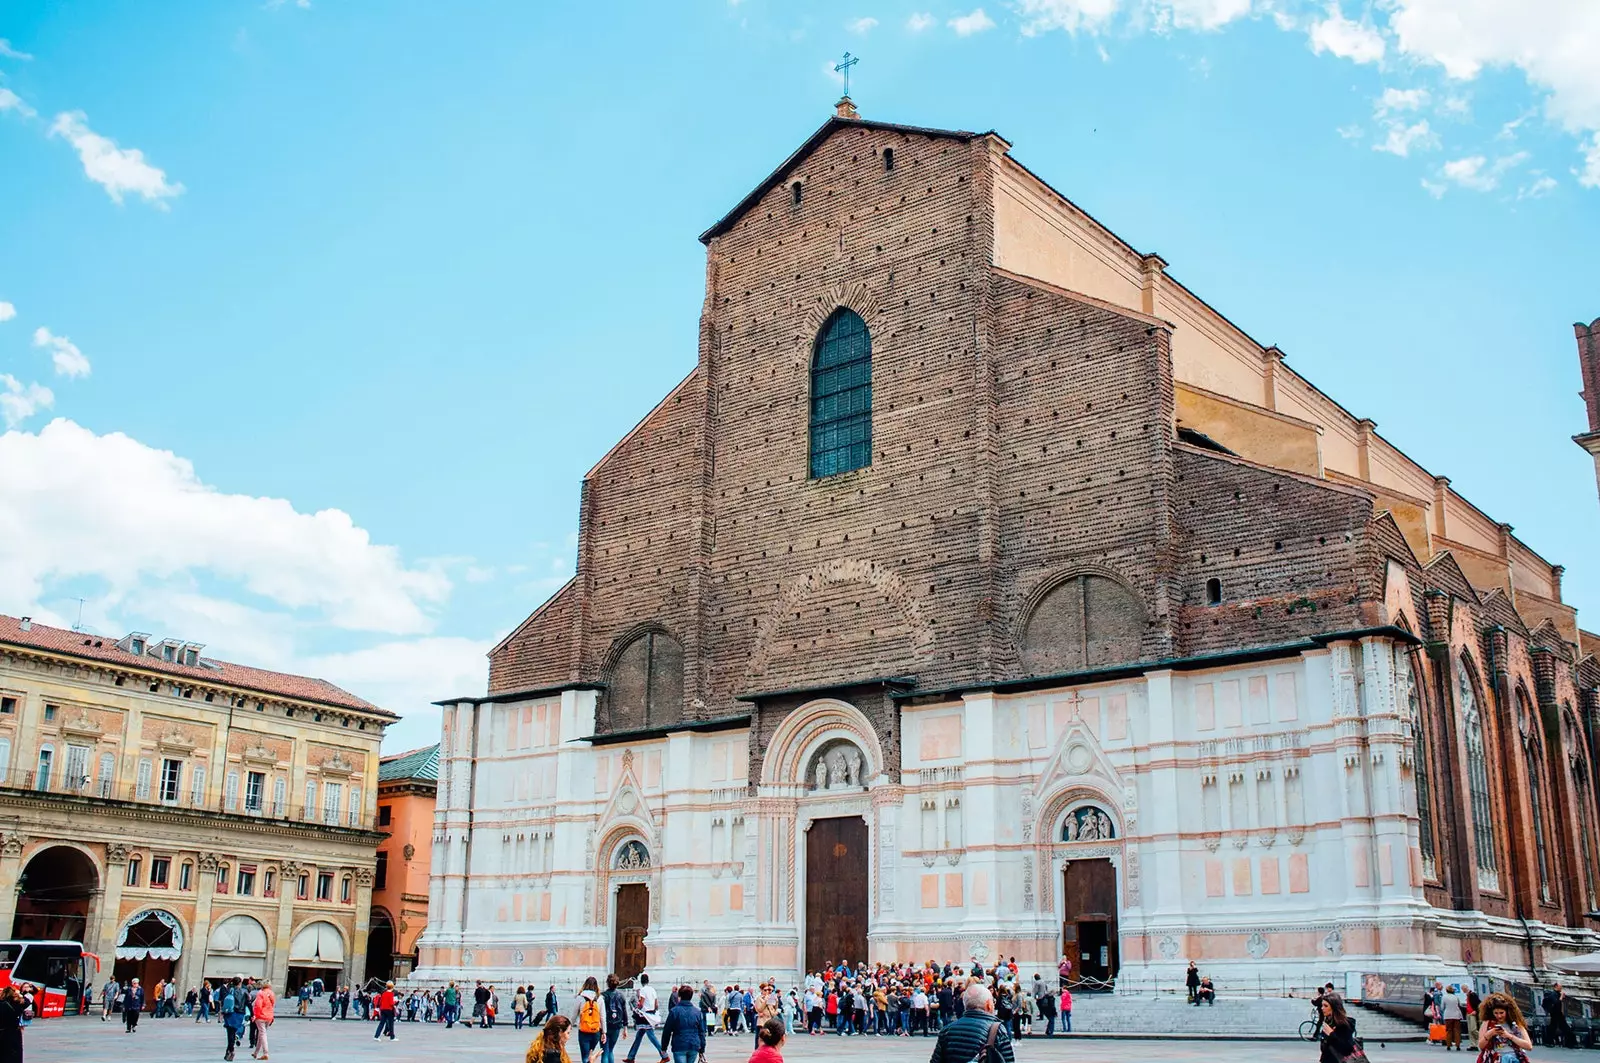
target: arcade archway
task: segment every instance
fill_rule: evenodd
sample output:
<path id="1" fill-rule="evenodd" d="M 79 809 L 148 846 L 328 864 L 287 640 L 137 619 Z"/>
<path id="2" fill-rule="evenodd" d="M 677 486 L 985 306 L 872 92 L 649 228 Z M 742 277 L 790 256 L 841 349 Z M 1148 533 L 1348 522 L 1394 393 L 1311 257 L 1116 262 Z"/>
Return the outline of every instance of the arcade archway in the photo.
<path id="1" fill-rule="evenodd" d="M 366 978 L 387 981 L 393 978 L 395 942 L 395 929 L 387 910 L 375 906 L 371 911 L 365 970 Z"/>
<path id="2" fill-rule="evenodd" d="M 99 875 L 93 860 L 81 850 L 67 845 L 54 845 L 42 849 L 29 860 L 20 878 L 16 913 L 11 932 L 12 938 L 30 940 L 62 940 L 85 941 L 88 930 L 87 923 L 92 893 L 100 887 Z"/>

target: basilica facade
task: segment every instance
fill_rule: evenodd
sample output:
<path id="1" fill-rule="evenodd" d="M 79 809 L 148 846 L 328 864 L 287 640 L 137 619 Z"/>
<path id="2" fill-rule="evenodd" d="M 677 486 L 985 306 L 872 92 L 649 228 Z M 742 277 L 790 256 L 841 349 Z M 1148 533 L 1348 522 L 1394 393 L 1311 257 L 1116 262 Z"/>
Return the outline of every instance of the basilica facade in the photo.
<path id="1" fill-rule="evenodd" d="M 1050 968 L 1065 951 L 1083 979 L 1172 983 L 1193 958 L 1224 985 L 1466 971 L 1526 979 L 1555 958 L 1600 948 L 1593 732 L 1600 673 L 1552 564 L 1304 378 L 1178 281 L 1024 167 L 1001 136 L 863 121 L 847 103 L 709 231 L 698 359 L 686 378 L 584 478 L 576 576 L 492 651 L 488 694 L 445 701 L 427 927 L 418 977 L 564 982 L 601 971 L 746 981 L 843 960 L 1015 957 Z"/>

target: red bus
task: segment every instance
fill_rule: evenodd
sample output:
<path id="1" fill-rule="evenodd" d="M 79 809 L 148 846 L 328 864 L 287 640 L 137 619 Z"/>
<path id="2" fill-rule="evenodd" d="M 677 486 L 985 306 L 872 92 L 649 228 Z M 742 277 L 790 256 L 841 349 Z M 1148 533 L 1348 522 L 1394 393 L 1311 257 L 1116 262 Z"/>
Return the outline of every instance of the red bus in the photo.
<path id="1" fill-rule="evenodd" d="M 67 941 L 14 941 L 0 941 L 0 987 L 15 986 L 20 990 L 25 986 L 33 987 L 35 1014 L 41 1018 L 59 1017 L 80 1012 L 91 980 L 100 971 L 100 960 L 95 954 L 84 951 L 80 943 Z M 86 971 L 86 960 L 92 961 L 94 970 Z"/>

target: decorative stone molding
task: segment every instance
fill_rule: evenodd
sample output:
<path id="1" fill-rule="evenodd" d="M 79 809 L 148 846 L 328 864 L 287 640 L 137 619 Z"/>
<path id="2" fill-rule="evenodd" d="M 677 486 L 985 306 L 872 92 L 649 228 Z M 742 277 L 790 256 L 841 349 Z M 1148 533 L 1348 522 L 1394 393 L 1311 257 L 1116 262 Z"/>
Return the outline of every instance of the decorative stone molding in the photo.
<path id="1" fill-rule="evenodd" d="M 131 847 L 125 843 L 113 842 L 106 845 L 106 857 L 108 865 L 118 866 L 126 865 L 131 854 Z M 202 870 L 205 857 L 201 856 Z"/>
<path id="2" fill-rule="evenodd" d="M 1246 944 L 1246 951 L 1257 960 L 1263 959 L 1270 950 L 1270 941 L 1258 930 L 1251 935 Z"/>
<path id="3" fill-rule="evenodd" d="M 415 845 L 408 843 L 404 845 L 402 852 L 404 860 L 408 862 L 414 858 L 416 850 Z"/>
<path id="4" fill-rule="evenodd" d="M 95 719 L 91 718 L 85 709 L 80 708 L 76 716 L 68 720 L 61 725 L 61 732 L 66 736 L 88 739 L 92 742 L 97 741 L 103 736 L 103 730 Z"/>
<path id="5" fill-rule="evenodd" d="M 360 868 L 355 871 L 355 884 L 359 887 L 372 887 L 375 877 L 375 873 L 373 869 L 369 868 Z"/>
<path id="6" fill-rule="evenodd" d="M 292 880 L 296 880 L 302 871 L 301 866 L 296 862 L 292 860 L 281 861 L 279 867 L 280 875 L 286 883 Z"/>
<path id="7" fill-rule="evenodd" d="M 516 949 L 512 955 L 512 961 L 514 966 L 520 967 L 524 965 L 525 961 L 525 953 L 520 949 Z"/>
<path id="8" fill-rule="evenodd" d="M 197 863 L 198 870 L 203 873 L 216 873 L 220 867 L 221 859 L 217 854 L 209 853 L 203 853 L 199 855 Z"/>
<path id="9" fill-rule="evenodd" d="M 0 843 L 0 855 L 8 857 L 20 857 L 22 853 L 27 839 L 25 835 L 15 832 L 8 832 Z"/>

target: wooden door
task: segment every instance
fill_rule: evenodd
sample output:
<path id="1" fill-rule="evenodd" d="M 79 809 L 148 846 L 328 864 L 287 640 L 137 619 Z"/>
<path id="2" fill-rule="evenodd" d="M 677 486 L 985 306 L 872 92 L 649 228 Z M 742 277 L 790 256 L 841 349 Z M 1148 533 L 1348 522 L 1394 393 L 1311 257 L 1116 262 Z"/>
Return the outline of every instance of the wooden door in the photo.
<path id="1" fill-rule="evenodd" d="M 821 971 L 829 961 L 857 964 L 867 960 L 868 884 L 868 834 L 866 822 L 858 816 L 814 820 L 806 836 L 806 971 Z"/>
<path id="2" fill-rule="evenodd" d="M 1073 860 L 1063 868 L 1063 952 L 1072 959 L 1074 980 L 1107 981 L 1115 977 L 1118 964 L 1117 889 L 1115 870 L 1109 859 Z"/>
<path id="3" fill-rule="evenodd" d="M 614 945 L 614 971 L 621 980 L 632 978 L 644 970 L 646 963 L 645 939 L 647 935 L 649 914 L 649 887 L 642 883 L 628 883 L 620 886 L 617 890 Z"/>

